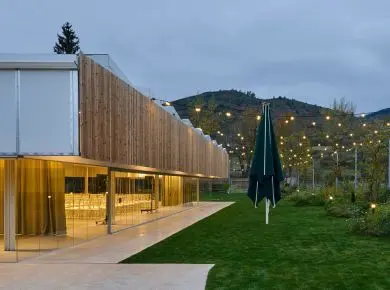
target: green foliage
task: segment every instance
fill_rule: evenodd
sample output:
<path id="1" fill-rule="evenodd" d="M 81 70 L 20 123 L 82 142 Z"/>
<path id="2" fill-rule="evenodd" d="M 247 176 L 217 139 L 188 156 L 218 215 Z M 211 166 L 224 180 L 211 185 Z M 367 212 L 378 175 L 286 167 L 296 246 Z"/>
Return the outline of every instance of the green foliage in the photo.
<path id="1" fill-rule="evenodd" d="M 301 190 L 297 191 L 296 191 L 285 198 L 288 200 L 294 202 L 295 206 L 323 206 L 325 203 L 325 197 L 322 191 L 318 191 Z"/>
<path id="2" fill-rule="evenodd" d="M 390 204 L 385 204 L 379 205 L 373 211 L 371 208 L 367 208 L 364 214 L 355 216 L 350 222 L 350 227 L 353 232 L 367 235 L 380 236 L 390 236 Z"/>
<path id="3" fill-rule="evenodd" d="M 297 186 L 289 186 L 286 184 L 282 184 L 281 187 L 281 192 L 283 196 L 286 196 L 291 195 L 291 194 L 296 192 L 297 188 Z"/>
<path id="4" fill-rule="evenodd" d="M 72 29 L 72 25 L 68 22 L 66 22 L 62 27 L 62 35 L 58 34 L 57 33 L 58 40 L 53 49 L 55 53 L 60 54 L 76 54 L 80 49 L 79 43 L 79 39 L 76 34 L 74 30 Z"/>

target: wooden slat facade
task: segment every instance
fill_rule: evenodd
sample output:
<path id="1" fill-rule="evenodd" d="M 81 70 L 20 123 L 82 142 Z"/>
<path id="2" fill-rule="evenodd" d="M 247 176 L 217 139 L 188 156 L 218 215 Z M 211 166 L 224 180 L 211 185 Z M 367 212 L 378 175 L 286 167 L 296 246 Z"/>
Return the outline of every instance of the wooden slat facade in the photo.
<path id="1" fill-rule="evenodd" d="M 79 74 L 80 90 L 80 149 L 81 157 L 118 164 L 139 166 L 155 168 L 161 172 L 170 171 L 178 171 L 190 176 L 201 175 L 207 177 L 228 178 L 228 154 L 209 141 L 179 120 L 174 117 L 158 105 L 112 73 L 95 62 L 87 56 L 82 55 L 79 60 L 80 70 Z"/>

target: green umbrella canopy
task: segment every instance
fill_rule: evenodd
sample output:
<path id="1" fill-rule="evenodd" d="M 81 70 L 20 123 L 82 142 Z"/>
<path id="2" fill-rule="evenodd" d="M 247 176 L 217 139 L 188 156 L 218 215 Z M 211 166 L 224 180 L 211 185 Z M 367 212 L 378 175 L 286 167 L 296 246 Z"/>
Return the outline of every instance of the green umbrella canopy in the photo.
<path id="1" fill-rule="evenodd" d="M 256 207 L 261 200 L 266 196 L 266 201 L 271 203 L 274 207 L 281 197 L 280 188 L 280 183 L 284 178 L 281 163 L 274 132 L 269 104 L 263 104 L 263 113 L 260 124 L 257 129 L 254 154 L 250 170 L 249 178 L 248 197 L 252 200 Z"/>

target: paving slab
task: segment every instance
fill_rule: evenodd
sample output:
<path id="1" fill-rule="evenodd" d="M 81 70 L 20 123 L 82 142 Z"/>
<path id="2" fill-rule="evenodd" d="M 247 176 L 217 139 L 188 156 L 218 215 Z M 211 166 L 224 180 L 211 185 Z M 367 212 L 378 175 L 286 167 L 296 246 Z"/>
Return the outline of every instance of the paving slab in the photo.
<path id="1" fill-rule="evenodd" d="M 214 265 L 173 264 L 153 265 L 141 264 L 77 264 L 73 265 L 65 264 L 6 264 L 4 263 L 0 265 L 0 289 L 31 289 L 33 290 L 58 289 L 132 289 L 147 290 L 152 289 L 171 290 L 182 289 L 199 290 L 205 288 L 208 272 Z"/>

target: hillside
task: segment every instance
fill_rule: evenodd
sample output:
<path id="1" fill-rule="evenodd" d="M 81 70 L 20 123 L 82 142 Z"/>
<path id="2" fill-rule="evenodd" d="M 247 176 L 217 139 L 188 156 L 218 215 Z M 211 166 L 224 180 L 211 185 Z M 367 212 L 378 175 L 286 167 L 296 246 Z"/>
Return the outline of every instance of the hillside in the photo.
<path id="1" fill-rule="evenodd" d="M 366 116 L 371 119 L 388 119 L 390 116 L 390 108 L 386 108 L 388 109 L 383 109 L 376 112 L 370 113 L 370 114 Z"/>
<path id="2" fill-rule="evenodd" d="M 188 109 L 198 100 L 202 100 L 203 104 L 213 99 L 215 100 L 217 107 L 217 111 L 230 112 L 235 116 L 242 114 L 248 107 L 256 110 L 261 111 L 261 103 L 266 102 L 270 103 L 273 112 L 273 116 L 276 118 L 287 115 L 306 116 L 318 116 L 324 108 L 316 105 L 312 105 L 307 103 L 284 97 L 277 97 L 270 99 L 257 99 L 252 92 L 244 92 L 233 90 L 219 90 L 221 91 L 205 92 L 200 95 L 192 96 L 177 100 L 172 103 L 179 114 L 181 118 L 189 118 L 189 113 Z"/>

